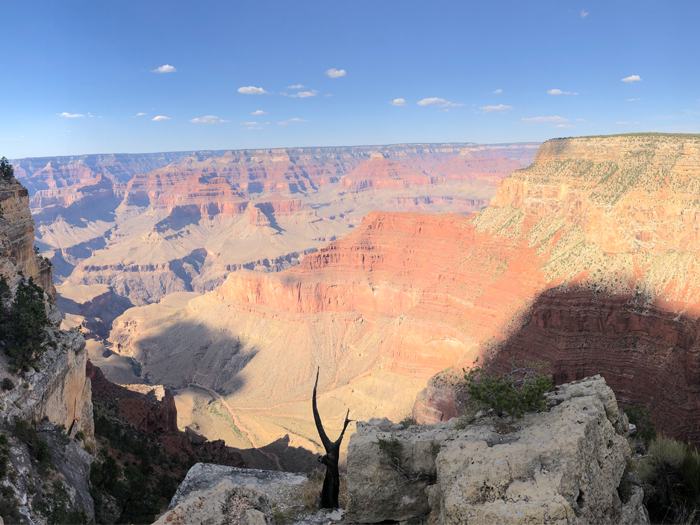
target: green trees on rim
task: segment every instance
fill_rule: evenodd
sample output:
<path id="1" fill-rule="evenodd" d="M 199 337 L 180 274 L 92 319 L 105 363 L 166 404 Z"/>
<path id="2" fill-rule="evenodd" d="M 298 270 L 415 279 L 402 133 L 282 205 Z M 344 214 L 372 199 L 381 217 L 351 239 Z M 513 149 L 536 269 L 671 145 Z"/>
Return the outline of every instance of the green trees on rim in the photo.
<path id="1" fill-rule="evenodd" d="M 14 372 L 34 366 L 36 360 L 43 352 L 42 344 L 46 336 L 45 330 L 49 323 L 44 302 L 44 293 L 41 287 L 35 283 L 32 278 L 22 278 L 13 297 L 7 281 L 4 276 L 0 278 L 0 339 L 4 344 L 4 351 L 11 359 L 11 365 Z"/>
<path id="2" fill-rule="evenodd" d="M 0 159 L 0 177 L 3 181 L 8 182 L 12 181 L 14 177 L 14 170 L 12 165 L 5 156 Z"/>

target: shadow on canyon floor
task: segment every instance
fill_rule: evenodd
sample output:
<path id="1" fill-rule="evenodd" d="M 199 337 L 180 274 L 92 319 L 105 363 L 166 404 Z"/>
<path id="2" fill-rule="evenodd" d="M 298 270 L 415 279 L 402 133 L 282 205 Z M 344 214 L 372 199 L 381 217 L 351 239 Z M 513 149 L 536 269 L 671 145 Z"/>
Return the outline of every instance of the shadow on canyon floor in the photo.
<path id="1" fill-rule="evenodd" d="M 246 383 L 241 373 L 248 364 L 258 354 L 258 349 L 254 346 L 247 345 L 227 329 L 215 329 L 202 323 L 190 321 L 175 321 L 167 323 L 167 327 L 150 336 L 140 339 L 136 348 L 132 348 L 134 356 L 142 364 L 145 378 L 154 384 L 162 384 L 170 388 L 179 389 L 194 385 L 208 389 L 222 396 L 228 396 L 239 390 Z"/>
<path id="2" fill-rule="evenodd" d="M 263 447 L 258 448 L 240 449 L 234 447 L 235 451 L 241 454 L 248 468 L 252 468 L 266 470 L 278 470 L 277 462 L 273 458 L 277 457 L 283 471 L 290 472 L 310 472 L 319 467 L 320 463 L 318 461 L 320 454 L 301 447 L 289 446 L 290 440 L 289 434 Z"/>
<path id="3" fill-rule="evenodd" d="M 511 356 L 519 360 L 550 362 L 550 370 L 557 385 L 597 374 L 602 375 L 615 393 L 621 406 L 640 404 L 651 411 L 651 416 L 662 433 L 694 443 L 700 443 L 700 325 L 697 317 L 682 312 L 671 304 L 662 300 L 651 301 L 641 294 L 605 294 L 585 289 L 551 289 L 538 296 L 525 318 L 525 324 L 515 333 L 494 348 L 493 367 L 502 371 L 509 368 Z"/>

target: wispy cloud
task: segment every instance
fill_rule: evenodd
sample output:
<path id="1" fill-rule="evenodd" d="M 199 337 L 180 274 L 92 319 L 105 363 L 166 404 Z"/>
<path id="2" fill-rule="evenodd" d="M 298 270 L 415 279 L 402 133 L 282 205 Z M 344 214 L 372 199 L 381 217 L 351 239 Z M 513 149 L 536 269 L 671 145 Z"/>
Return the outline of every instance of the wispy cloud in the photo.
<path id="1" fill-rule="evenodd" d="M 210 115 L 191 119 L 190 122 L 192 123 L 207 124 L 211 124 L 226 123 L 231 121 L 225 120 L 213 115 Z"/>
<path id="2" fill-rule="evenodd" d="M 338 69 L 333 68 L 331 69 L 327 69 L 325 73 L 328 77 L 333 78 L 339 78 L 345 76 L 346 76 L 346 71 L 343 69 L 338 70 Z"/>
<path id="3" fill-rule="evenodd" d="M 641 100 L 641 98 L 630 98 L 632 99 L 627 99 L 627 102 L 632 102 Z"/>
<path id="4" fill-rule="evenodd" d="M 269 122 L 261 123 L 255 122 L 257 121 L 254 121 L 250 122 L 241 122 L 240 124 L 248 129 L 264 129 L 264 126 L 266 126 L 270 124 Z"/>
<path id="5" fill-rule="evenodd" d="M 641 81 L 641 79 L 639 75 L 632 75 L 621 79 L 622 82 L 631 83 L 638 81 Z"/>
<path id="6" fill-rule="evenodd" d="M 589 13 L 582 9 L 580 12 L 580 16 L 581 18 L 585 18 L 587 17 Z"/>
<path id="7" fill-rule="evenodd" d="M 551 127 L 558 128 L 572 128 L 576 127 L 574 125 L 566 124 L 558 124 Z"/>
<path id="8" fill-rule="evenodd" d="M 80 114 L 73 114 L 66 112 L 64 112 L 56 115 L 67 118 L 76 118 L 83 117 L 86 115 Z"/>
<path id="9" fill-rule="evenodd" d="M 626 125 L 639 124 L 639 122 L 635 122 L 619 121 L 621 122 L 616 122 L 616 125 Z"/>
<path id="10" fill-rule="evenodd" d="M 151 121 L 159 121 L 170 120 L 170 118 L 166 116 L 159 115 L 151 119 Z"/>
<path id="11" fill-rule="evenodd" d="M 287 89 L 301 89 L 305 88 L 305 86 L 300 84 L 296 84 L 298 85 L 293 85 L 287 86 Z"/>
<path id="12" fill-rule="evenodd" d="M 504 91 L 501 89 L 497 89 L 492 93 L 496 94 L 500 94 Z"/>
<path id="13" fill-rule="evenodd" d="M 290 98 L 302 98 L 315 97 L 319 91 L 315 90 L 311 90 L 313 91 L 305 91 L 299 92 L 295 94 L 289 95 Z"/>
<path id="14" fill-rule="evenodd" d="M 293 118 L 291 119 L 278 122 L 278 125 L 286 125 L 292 122 L 308 122 L 308 120 L 307 119 Z"/>
<path id="15" fill-rule="evenodd" d="M 323 96 L 327 97 L 331 97 L 334 95 L 332 94 L 326 94 Z"/>
<path id="16" fill-rule="evenodd" d="M 156 73 L 173 73 L 177 71 L 175 67 L 170 65 L 165 64 L 153 70 L 151 70 L 151 72 Z"/>
<path id="17" fill-rule="evenodd" d="M 406 102 L 405 99 L 401 98 L 397 98 L 392 101 L 389 103 L 393 106 L 406 106 Z"/>
<path id="18" fill-rule="evenodd" d="M 484 113 L 488 113 L 494 111 L 498 111 L 500 112 L 515 109 L 513 108 L 515 107 L 502 104 L 498 104 L 500 105 L 491 105 L 485 106 L 478 108 Z"/>
<path id="19" fill-rule="evenodd" d="M 132 118 L 143 117 L 141 116 L 146 116 L 146 113 L 142 112 L 137 113 L 136 115 L 132 116 Z"/>
<path id="20" fill-rule="evenodd" d="M 261 115 L 268 114 L 265 111 L 261 110 L 257 110 L 253 112 L 252 111 L 251 115 Z"/>
<path id="21" fill-rule="evenodd" d="M 442 98 L 433 97 L 431 98 L 424 98 L 416 103 L 420 106 L 428 106 L 436 104 L 443 108 L 448 107 L 460 107 L 465 105 L 463 104 L 450 102 Z"/>
<path id="22" fill-rule="evenodd" d="M 558 122 L 562 123 L 565 122 L 569 122 L 569 119 L 563 117 L 557 116 L 539 116 L 541 117 L 522 118 L 523 121 L 538 122 Z"/>
<path id="23" fill-rule="evenodd" d="M 548 94 L 553 95 L 578 95 L 578 93 L 576 92 L 563 91 L 559 89 L 552 89 L 547 91 Z"/>
<path id="24" fill-rule="evenodd" d="M 243 94 L 250 95 L 261 95 L 268 94 L 268 92 L 262 88 L 260 87 L 250 86 L 246 86 L 248 87 L 242 87 L 238 88 L 238 92 Z"/>
<path id="25" fill-rule="evenodd" d="M 583 122 L 584 122 L 587 120 L 582 118 L 577 118 L 576 121 Z"/>

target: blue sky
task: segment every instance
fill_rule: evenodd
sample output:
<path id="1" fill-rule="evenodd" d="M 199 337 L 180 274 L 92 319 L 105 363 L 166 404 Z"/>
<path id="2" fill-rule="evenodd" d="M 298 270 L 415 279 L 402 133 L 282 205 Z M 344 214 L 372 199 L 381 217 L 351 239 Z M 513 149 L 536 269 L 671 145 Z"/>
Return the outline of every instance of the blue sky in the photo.
<path id="1" fill-rule="evenodd" d="M 700 70 L 698 66 L 700 1 L 454 1 L 219 1 L 1 1 L 3 25 L 0 49 L 0 154 L 11 158 L 70 154 L 375 144 L 410 142 L 484 142 L 542 141 L 552 137 L 642 131 L 700 132 Z M 166 64 L 176 71 L 156 72 Z M 406 105 L 390 104 L 402 98 Z"/>

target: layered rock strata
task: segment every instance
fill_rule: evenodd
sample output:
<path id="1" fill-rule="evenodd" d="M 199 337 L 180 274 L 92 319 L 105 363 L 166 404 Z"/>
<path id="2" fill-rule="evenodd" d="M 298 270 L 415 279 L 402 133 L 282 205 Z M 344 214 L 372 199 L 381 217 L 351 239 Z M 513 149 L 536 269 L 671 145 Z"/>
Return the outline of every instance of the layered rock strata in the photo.
<path id="1" fill-rule="evenodd" d="M 618 490 L 630 451 L 627 441 L 628 427 L 626 417 L 619 409 L 614 394 L 599 376 L 560 386 L 548 398 L 546 412 L 525 415 L 521 420 L 482 416 L 460 430 L 456 419 L 446 423 L 405 428 L 383 419 L 358 424 L 356 433 L 351 436 L 348 454 L 348 492 L 350 501 L 347 516 L 350 523 L 374 523 L 419 520 L 442 524 L 601 523 L 617 524 L 648 523 L 648 516 L 638 493 L 625 502 L 621 501 Z"/>

